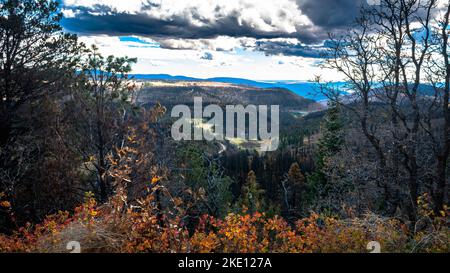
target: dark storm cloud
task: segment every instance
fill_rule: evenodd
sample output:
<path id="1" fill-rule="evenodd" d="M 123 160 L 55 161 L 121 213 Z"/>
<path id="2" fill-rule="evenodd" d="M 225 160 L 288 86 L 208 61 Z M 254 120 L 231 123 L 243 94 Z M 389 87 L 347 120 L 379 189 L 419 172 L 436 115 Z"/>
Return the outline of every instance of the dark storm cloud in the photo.
<path id="1" fill-rule="evenodd" d="M 196 26 L 186 17 L 173 17 L 168 20 L 150 17 L 146 14 L 142 13 L 135 14 L 121 13 L 114 13 L 108 12 L 107 14 L 95 15 L 88 12 L 84 12 L 72 18 L 64 18 L 62 23 L 67 30 L 83 34 L 127 35 L 128 36 L 134 35 L 161 38 L 196 39 L 206 39 L 215 38 L 219 36 L 240 37 L 247 37 L 259 39 L 268 38 L 297 38 L 306 43 L 312 43 L 317 42 L 324 38 L 324 33 L 315 33 L 311 28 L 305 27 L 301 28 L 295 33 L 288 33 L 280 31 L 262 31 L 244 22 L 239 22 L 239 14 L 231 14 L 214 22 L 204 26 Z"/>
<path id="2" fill-rule="evenodd" d="M 297 4 L 302 12 L 307 15 L 310 20 L 317 26 L 332 30 L 338 28 L 345 28 L 352 24 L 356 17 L 358 16 L 361 6 L 367 4 L 367 0 L 297 0 Z"/>
<path id="3" fill-rule="evenodd" d="M 328 54 L 328 46 L 327 48 L 328 43 L 326 41 L 323 46 L 313 46 L 297 44 L 293 44 L 285 41 L 257 41 L 255 49 L 263 52 L 267 55 L 273 55 L 296 56 L 312 58 L 326 58 Z"/>
<path id="4" fill-rule="evenodd" d="M 275 28 L 269 31 L 265 31 L 255 27 L 254 23 L 241 19 L 243 10 L 235 10 L 226 14 L 226 16 L 219 16 L 213 21 L 207 21 L 198 8 L 194 7 L 185 12 L 163 18 L 152 17 L 146 11 L 160 8 L 160 6 L 149 1 L 138 13 L 130 13 L 120 12 L 106 5 L 94 5 L 90 7 L 63 7 L 76 12 L 74 17 L 64 18 L 62 22 L 64 27 L 68 30 L 83 35 L 94 35 L 98 34 L 114 36 L 139 36 L 150 37 L 157 40 L 178 39 L 211 39 L 221 36 L 240 38 L 244 37 L 257 39 L 256 50 L 262 51 L 269 55 L 274 55 L 278 54 L 319 58 L 322 53 L 321 49 L 316 47 L 282 42 L 266 42 L 260 41 L 278 38 L 295 38 L 303 44 L 309 45 L 320 44 L 327 39 L 329 32 L 339 33 L 346 29 L 352 22 L 359 11 L 359 7 L 364 0 L 291 0 L 296 1 L 301 13 L 306 15 L 313 22 L 312 26 L 296 25 L 296 32 L 290 33 Z M 278 18 L 289 19 L 285 11 L 280 10 Z M 271 25 L 271 18 L 261 17 L 267 25 Z M 220 12 L 220 7 L 216 6 L 216 12 Z M 198 24 L 192 23 L 194 19 Z M 165 47 L 162 42 L 161 47 Z"/>

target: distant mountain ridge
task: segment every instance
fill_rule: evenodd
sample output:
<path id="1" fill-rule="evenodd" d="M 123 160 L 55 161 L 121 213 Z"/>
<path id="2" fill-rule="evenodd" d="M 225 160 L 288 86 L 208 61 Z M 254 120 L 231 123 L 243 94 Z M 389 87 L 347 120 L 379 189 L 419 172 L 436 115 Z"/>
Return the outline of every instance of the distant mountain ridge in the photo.
<path id="1" fill-rule="evenodd" d="M 225 83 L 237 85 L 246 85 L 251 87 L 269 89 L 273 89 L 280 88 L 289 90 L 302 97 L 326 105 L 327 97 L 323 94 L 319 92 L 319 85 L 314 82 L 289 80 L 281 81 L 258 81 L 241 78 L 225 77 L 217 77 L 204 79 L 184 76 L 174 76 L 167 74 L 133 74 L 134 77 L 139 80 L 152 80 L 173 81 L 210 82 Z M 434 96 L 435 92 L 434 87 L 428 84 L 420 84 L 419 89 L 419 94 L 425 96 Z M 333 87 L 340 89 L 345 101 L 346 96 L 352 97 L 351 93 L 346 92 L 345 82 L 332 82 Z"/>
<path id="2" fill-rule="evenodd" d="M 212 81 L 198 81 L 176 80 L 170 82 L 166 80 L 156 79 L 143 86 L 143 90 L 140 94 L 138 102 L 148 105 L 152 105 L 158 102 L 169 107 L 180 104 L 192 105 L 194 97 L 202 97 L 205 104 L 232 105 L 279 105 L 281 111 L 288 111 L 292 110 L 309 112 L 323 109 L 322 105 L 313 100 L 304 98 L 287 89 L 278 87 L 270 88 L 262 88 L 241 84 L 235 84 Z"/>
<path id="3" fill-rule="evenodd" d="M 241 78 L 225 77 L 218 77 L 203 79 L 184 76 L 174 76 L 167 74 L 132 74 L 136 79 L 143 80 L 154 80 L 177 81 L 204 81 L 226 83 L 234 84 L 239 85 L 247 85 L 252 87 L 263 88 L 280 88 L 287 89 L 304 98 L 316 101 L 316 102 L 326 100 L 325 96 L 319 92 L 318 84 L 313 82 L 288 80 L 284 81 L 258 81 L 245 79 Z M 346 83 L 336 82 L 335 84 L 338 86 L 342 86 Z"/>

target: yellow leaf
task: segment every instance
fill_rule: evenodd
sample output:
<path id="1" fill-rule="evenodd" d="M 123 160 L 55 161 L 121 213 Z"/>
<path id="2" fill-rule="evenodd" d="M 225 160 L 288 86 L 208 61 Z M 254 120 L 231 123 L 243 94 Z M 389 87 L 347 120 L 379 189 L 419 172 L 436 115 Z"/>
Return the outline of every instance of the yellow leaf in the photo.
<path id="1" fill-rule="evenodd" d="M 152 184 L 154 184 L 158 183 L 161 179 L 158 177 L 153 177 L 151 181 Z"/>
<path id="2" fill-rule="evenodd" d="M 11 206 L 10 202 L 6 201 L 2 201 L 1 203 L 0 201 L 0 207 L 8 208 L 12 207 Z"/>

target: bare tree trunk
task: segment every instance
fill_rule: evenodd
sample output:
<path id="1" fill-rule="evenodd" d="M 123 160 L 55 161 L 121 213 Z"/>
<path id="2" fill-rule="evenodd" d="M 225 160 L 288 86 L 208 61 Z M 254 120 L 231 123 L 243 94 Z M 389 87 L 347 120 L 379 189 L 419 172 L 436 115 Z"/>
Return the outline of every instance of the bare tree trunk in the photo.
<path id="1" fill-rule="evenodd" d="M 444 59 L 445 77 L 445 82 L 442 106 L 444 121 L 444 128 L 442 135 L 443 146 L 442 151 L 438 156 L 437 173 L 437 183 L 435 195 L 435 212 L 438 213 L 444 206 L 447 197 L 447 168 L 450 149 L 450 113 L 449 109 L 450 85 L 450 63 L 448 51 L 448 32 L 450 12 L 450 4 L 445 13 L 441 31 L 442 39 L 442 54 Z"/>

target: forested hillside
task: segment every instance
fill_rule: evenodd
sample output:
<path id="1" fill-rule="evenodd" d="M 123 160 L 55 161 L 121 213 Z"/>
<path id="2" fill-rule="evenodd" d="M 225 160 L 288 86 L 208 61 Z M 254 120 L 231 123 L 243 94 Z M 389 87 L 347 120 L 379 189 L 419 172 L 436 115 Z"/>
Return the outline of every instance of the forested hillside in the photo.
<path id="1" fill-rule="evenodd" d="M 167 81 L 151 81 L 144 82 L 140 93 L 139 102 L 143 104 L 148 104 L 153 105 L 158 102 L 168 106 L 181 104 L 186 105 L 193 105 L 193 97 L 203 97 L 203 104 L 232 105 L 279 105 L 282 110 L 286 111 L 291 110 L 316 111 L 325 108 L 313 100 L 306 99 L 286 89 L 278 88 L 264 89 L 252 87 L 245 85 L 238 85 L 210 82 Z"/>

